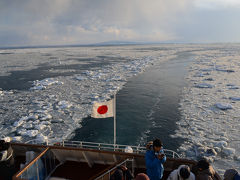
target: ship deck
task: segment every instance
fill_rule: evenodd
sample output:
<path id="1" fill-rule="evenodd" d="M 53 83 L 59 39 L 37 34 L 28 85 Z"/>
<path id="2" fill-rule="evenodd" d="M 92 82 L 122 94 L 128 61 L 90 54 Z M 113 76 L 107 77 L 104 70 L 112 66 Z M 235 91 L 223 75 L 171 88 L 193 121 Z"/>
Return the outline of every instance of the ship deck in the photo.
<path id="1" fill-rule="evenodd" d="M 23 180 L 30 179 L 33 177 L 53 180 L 54 179 L 67 179 L 76 180 L 83 179 L 81 180 L 105 179 L 109 179 L 110 175 L 115 171 L 116 167 L 120 165 L 124 165 L 129 168 L 135 176 L 139 173 L 146 173 L 144 154 L 140 153 L 128 153 L 120 151 L 112 151 L 95 149 L 75 147 L 51 146 L 32 145 L 28 144 L 22 144 L 12 143 L 12 147 L 16 153 L 15 154 L 16 165 L 18 168 L 18 172 L 13 176 L 13 180 Z M 185 164 L 189 165 L 191 169 L 196 163 L 195 161 L 186 159 L 168 157 L 166 163 L 164 163 L 165 170 L 163 179 L 167 179 L 170 172 L 175 169 L 180 165 Z M 36 152 L 34 158 L 28 163 L 24 162 L 25 158 L 26 160 L 25 152 L 30 150 Z M 25 163 L 23 168 L 20 171 L 20 164 L 22 164 Z"/>

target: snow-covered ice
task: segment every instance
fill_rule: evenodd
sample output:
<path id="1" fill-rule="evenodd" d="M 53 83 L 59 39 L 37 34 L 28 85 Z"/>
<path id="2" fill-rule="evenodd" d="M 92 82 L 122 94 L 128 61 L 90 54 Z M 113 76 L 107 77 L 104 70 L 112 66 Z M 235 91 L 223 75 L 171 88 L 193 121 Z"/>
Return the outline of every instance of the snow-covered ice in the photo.
<path id="1" fill-rule="evenodd" d="M 54 85 L 62 85 L 63 83 L 64 82 L 60 82 L 52 78 L 48 78 L 44 79 L 39 81 L 39 80 L 34 81 L 33 84 L 34 86 L 29 89 L 31 90 L 41 90 L 45 89 L 49 86 Z"/>
<path id="2" fill-rule="evenodd" d="M 39 139 L 43 142 L 46 136 L 49 142 L 61 141 L 63 139 L 70 138 L 75 129 L 81 127 L 81 121 L 90 115 L 93 101 L 104 101 L 108 100 L 122 88 L 129 78 L 145 71 L 146 68 L 153 65 L 157 61 L 166 61 L 175 56 L 176 51 L 168 50 L 170 51 L 142 52 L 129 51 L 129 47 L 105 47 L 93 48 L 90 47 L 86 48 L 67 48 L 35 49 L 31 50 L 27 49 L 11 50 L 15 52 L 10 56 L 11 61 L 5 61 L 5 64 L 2 64 L 1 75 L 7 75 L 12 71 L 25 71 L 35 69 L 42 64 L 47 64 L 43 73 L 54 73 L 54 77 L 49 77 L 32 81 L 32 87 L 24 91 L 0 91 L 5 95 L 0 98 L 5 98 L 5 102 L 11 101 L 11 105 L 4 103 L 3 104 L 12 114 L 5 113 L 1 120 L 3 125 L 1 125 L 2 136 L 13 136 L 18 135 L 22 137 L 22 141 L 26 141 Z M 56 76 L 55 73 L 71 73 L 65 76 Z M 99 65 L 97 63 L 103 61 L 107 61 Z M 53 68 L 47 70 L 49 65 Z M 74 69 L 67 69 L 66 67 L 76 68 Z M 101 59 L 101 55 L 106 58 Z M 9 57 L 5 54 L 4 58 Z M 8 127 L 12 127 L 10 131 Z"/>
<path id="3" fill-rule="evenodd" d="M 201 83 L 196 85 L 195 86 L 195 87 L 202 88 L 213 88 L 213 85 L 206 83 Z"/>
<path id="4" fill-rule="evenodd" d="M 225 103 L 216 103 L 215 106 L 220 109 L 223 110 L 232 109 L 233 108 L 231 104 Z"/>
<path id="5" fill-rule="evenodd" d="M 236 160 L 240 155 L 240 141 L 239 136 L 240 122 L 240 93 L 239 89 L 240 83 L 239 76 L 240 78 L 240 66 L 239 62 L 240 56 L 240 46 L 238 44 L 230 46 L 223 46 L 220 48 L 216 48 L 220 45 L 216 45 L 215 49 L 211 50 L 207 48 L 195 53 L 194 61 L 188 69 L 188 73 L 185 78 L 189 85 L 183 89 L 182 98 L 180 104 L 180 109 L 182 116 L 181 121 L 177 122 L 178 128 L 174 136 L 185 138 L 188 140 L 178 149 L 185 155 L 194 159 L 198 157 L 211 157 L 210 159 L 220 172 L 224 172 L 225 168 L 235 168 L 240 170 L 240 163 Z M 211 155 L 204 150 L 213 148 L 216 152 Z M 211 82 L 210 86 L 201 83 L 204 81 Z M 200 88 L 195 87 L 200 84 Z"/>

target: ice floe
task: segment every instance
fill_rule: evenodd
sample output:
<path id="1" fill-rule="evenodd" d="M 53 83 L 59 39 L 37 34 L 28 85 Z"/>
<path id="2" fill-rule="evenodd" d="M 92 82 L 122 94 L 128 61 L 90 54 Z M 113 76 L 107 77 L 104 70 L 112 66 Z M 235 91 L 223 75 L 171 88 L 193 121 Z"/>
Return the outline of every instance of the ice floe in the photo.
<path id="1" fill-rule="evenodd" d="M 64 109 L 69 108 L 73 105 L 69 102 L 65 101 L 62 101 L 58 102 L 58 104 L 59 108 Z"/>
<path id="2" fill-rule="evenodd" d="M 19 119 L 19 120 L 14 122 L 13 126 L 17 127 L 22 125 L 27 119 L 28 121 L 28 117 L 26 116 L 23 117 Z"/>
<path id="3" fill-rule="evenodd" d="M 220 109 L 223 110 L 232 109 L 233 108 L 231 104 L 225 103 L 216 103 L 215 106 Z"/>
<path id="4" fill-rule="evenodd" d="M 196 85 L 195 86 L 195 87 L 200 88 L 213 88 L 213 85 L 206 83 L 201 83 Z"/>
<path id="5" fill-rule="evenodd" d="M 240 101 L 240 97 L 229 97 L 230 100 L 235 101 Z"/>
<path id="6" fill-rule="evenodd" d="M 175 56 L 175 51 L 169 51 L 142 53 L 139 55 L 126 49 L 125 53 L 121 50 L 119 55 L 115 55 L 116 62 L 113 61 L 109 58 L 110 63 L 106 62 L 96 66 L 94 64 L 96 59 L 96 62 L 100 62 L 103 60 L 95 58 L 98 56 L 105 53 L 106 49 L 104 47 L 104 51 L 97 52 L 93 50 L 93 54 L 86 54 L 86 56 L 91 56 L 88 61 L 79 62 L 82 61 L 78 58 L 77 63 L 87 65 L 85 69 L 71 71 L 71 69 L 59 69 L 60 72 L 76 72 L 78 73 L 68 76 L 62 76 L 51 78 L 46 78 L 33 81 L 33 87 L 31 87 L 29 92 L 18 92 L 17 94 L 13 94 L 12 97 L 17 100 L 19 95 L 23 100 L 15 104 L 17 111 L 14 118 L 10 121 L 13 126 L 11 131 L 3 131 L 6 135 L 11 134 L 16 134 L 22 137 L 22 141 L 26 141 L 40 139 L 45 140 L 46 136 L 50 142 L 59 141 L 66 138 L 70 138 L 75 129 L 81 126 L 82 119 L 88 117 L 91 113 L 91 108 L 93 101 L 104 101 L 108 100 L 122 88 L 127 81 L 127 79 L 145 71 L 146 68 L 153 65 L 156 61 L 166 61 Z M 65 53 L 63 53 L 61 58 L 52 58 L 48 61 L 51 65 L 55 65 L 59 66 L 58 59 L 61 59 L 61 64 L 65 64 L 69 63 L 76 64 L 76 61 L 69 61 L 69 57 L 65 58 Z M 57 73 L 58 69 L 51 69 L 50 73 Z M 49 63 L 46 60 L 39 58 L 42 62 Z M 11 97 L 10 94 L 4 98 L 6 99 Z M 75 53 L 79 56 L 79 49 Z M 57 52 L 58 53 L 62 52 L 62 50 Z M 85 54 L 85 51 L 80 52 Z M 119 61 L 116 57 L 119 56 Z M 39 135 L 40 132 L 43 136 Z M 7 123 L 8 119 L 5 120 Z"/>
<path id="7" fill-rule="evenodd" d="M 182 97 L 180 104 L 180 109 L 182 116 L 181 120 L 177 124 L 179 128 L 174 136 L 188 139 L 178 150 L 190 158 L 196 159 L 200 157 L 206 157 L 220 170 L 226 168 L 226 162 L 232 166 L 236 167 L 240 167 L 240 163 L 236 161 L 240 154 L 239 150 L 240 144 L 239 140 L 234 141 L 234 139 L 238 139 L 240 126 L 239 121 L 240 113 L 240 103 L 239 92 L 240 82 L 239 80 L 240 74 L 239 70 L 240 66 L 239 61 L 240 55 L 239 50 L 240 46 L 232 47 L 215 50 L 204 50 L 201 52 L 196 53 L 195 60 L 189 68 L 188 74 L 186 76 L 186 80 L 190 84 L 195 84 L 184 88 Z M 203 80 L 211 82 L 210 86 L 204 84 L 202 85 Z M 206 73 L 210 73 L 207 76 Z"/>
<path id="8" fill-rule="evenodd" d="M 31 90 L 41 90 L 45 89 L 49 86 L 54 85 L 62 85 L 63 83 L 64 82 L 60 82 L 52 78 L 48 78 L 44 79 L 39 81 L 39 80 L 34 81 L 33 84 L 34 86 L 29 89 Z"/>
<path id="9" fill-rule="evenodd" d="M 43 135 L 44 134 L 39 133 L 36 137 L 36 141 L 39 143 L 43 143 L 48 142 L 48 137 Z"/>
<path id="10" fill-rule="evenodd" d="M 236 154 L 235 153 L 236 150 L 232 148 L 224 147 L 222 151 L 223 154 L 228 157 L 232 157 Z"/>

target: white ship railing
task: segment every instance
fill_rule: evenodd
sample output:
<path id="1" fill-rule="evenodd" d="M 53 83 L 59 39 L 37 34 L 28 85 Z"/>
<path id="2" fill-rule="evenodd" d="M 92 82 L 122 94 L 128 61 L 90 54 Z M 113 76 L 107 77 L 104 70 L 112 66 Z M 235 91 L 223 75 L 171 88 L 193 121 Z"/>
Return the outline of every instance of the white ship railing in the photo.
<path id="1" fill-rule="evenodd" d="M 128 145 L 124 145 L 103 143 L 90 142 L 78 141 L 62 141 L 62 142 L 51 144 L 52 145 L 58 145 L 66 147 L 75 147 L 91 149 L 103 150 L 110 151 L 127 152 L 131 153 L 144 154 L 146 151 L 146 147 L 136 146 Z M 182 157 L 179 154 L 172 150 L 166 149 L 164 149 L 164 153 L 165 153 L 167 157 L 178 158 Z"/>

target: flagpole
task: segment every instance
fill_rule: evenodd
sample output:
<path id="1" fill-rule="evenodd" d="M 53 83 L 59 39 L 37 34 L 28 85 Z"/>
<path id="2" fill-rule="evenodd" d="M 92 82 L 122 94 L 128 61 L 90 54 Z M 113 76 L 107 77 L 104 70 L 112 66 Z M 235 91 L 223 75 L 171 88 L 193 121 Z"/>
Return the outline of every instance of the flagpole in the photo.
<path id="1" fill-rule="evenodd" d="M 115 150 L 116 140 L 116 94 L 114 94 L 114 148 Z"/>

